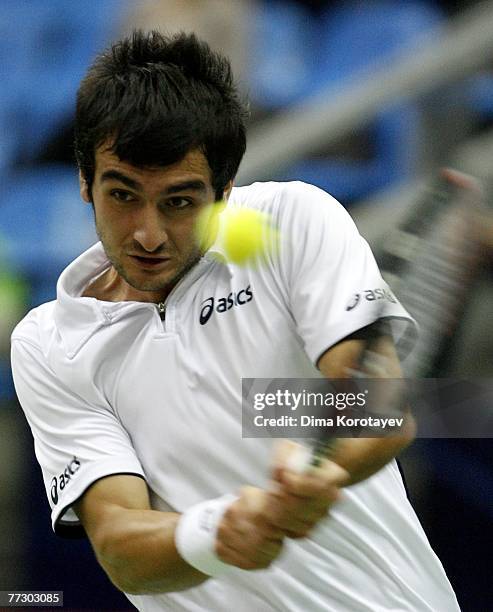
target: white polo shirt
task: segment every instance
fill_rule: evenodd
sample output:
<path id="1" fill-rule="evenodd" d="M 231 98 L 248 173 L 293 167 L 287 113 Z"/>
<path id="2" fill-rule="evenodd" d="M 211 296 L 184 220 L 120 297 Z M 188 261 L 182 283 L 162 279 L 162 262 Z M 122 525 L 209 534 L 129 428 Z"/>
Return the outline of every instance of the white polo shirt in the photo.
<path id="1" fill-rule="evenodd" d="M 233 190 L 229 205 L 255 208 L 271 214 L 281 233 L 281 253 L 256 268 L 226 264 L 216 244 L 173 290 L 166 303 L 166 318 L 162 322 L 155 304 L 136 302 L 106 302 L 80 296 L 89 283 L 110 265 L 99 243 L 84 253 L 63 272 L 57 285 L 57 300 L 33 309 L 17 327 L 12 335 L 12 366 L 18 395 L 34 435 L 36 456 L 41 466 L 56 532 L 78 524 L 71 506 L 95 480 L 110 474 L 127 473 L 144 477 L 150 490 L 153 509 L 181 512 L 199 501 L 237 491 L 244 484 L 267 487 L 273 440 L 241 438 L 241 378 L 298 378 L 321 377 L 314 364 L 325 350 L 354 331 L 375 321 L 379 303 L 384 306 L 384 316 L 394 317 L 397 325 L 410 319 L 383 282 L 368 245 L 359 234 L 348 214 L 334 199 L 315 187 L 296 183 L 259 183 Z M 344 491 L 343 498 L 307 539 L 287 541 L 282 556 L 267 570 L 249 572 L 233 568 L 230 575 L 182 592 L 128 597 L 141 610 L 204 611 L 368 611 L 450 612 L 458 609 L 454 593 L 409 503 L 395 461 L 370 478 Z"/>

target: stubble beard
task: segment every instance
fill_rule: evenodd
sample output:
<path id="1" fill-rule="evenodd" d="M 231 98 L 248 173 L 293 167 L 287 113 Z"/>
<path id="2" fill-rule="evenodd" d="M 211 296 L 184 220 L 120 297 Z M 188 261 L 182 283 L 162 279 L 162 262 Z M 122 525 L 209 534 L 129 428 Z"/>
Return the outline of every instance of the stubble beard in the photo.
<path id="1" fill-rule="evenodd" d="M 136 289 L 142 291 L 156 292 L 161 291 L 169 293 L 173 288 L 201 259 L 201 254 L 198 252 L 190 255 L 184 262 L 180 264 L 173 276 L 162 279 L 158 279 L 138 280 L 134 278 L 127 272 L 122 264 L 117 260 L 110 260 L 118 274 L 131 286 Z"/>
<path id="2" fill-rule="evenodd" d="M 173 288 L 200 260 L 202 256 L 200 249 L 198 246 L 193 250 L 183 262 L 178 261 L 178 268 L 172 276 L 162 279 L 157 278 L 145 280 L 134 278 L 132 274 L 128 272 L 121 260 L 108 245 L 103 234 L 97 229 L 97 234 L 103 246 L 104 251 L 118 274 L 121 277 L 132 287 L 140 291 L 156 292 L 161 291 L 169 293 Z"/>

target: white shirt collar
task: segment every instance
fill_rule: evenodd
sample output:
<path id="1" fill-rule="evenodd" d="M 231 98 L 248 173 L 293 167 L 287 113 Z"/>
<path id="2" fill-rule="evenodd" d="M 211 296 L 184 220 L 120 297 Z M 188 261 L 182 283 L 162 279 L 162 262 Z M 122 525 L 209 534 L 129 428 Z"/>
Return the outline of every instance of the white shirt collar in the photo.
<path id="1" fill-rule="evenodd" d="M 82 347 L 96 331 L 105 326 L 110 325 L 133 310 L 137 309 L 154 307 L 154 303 L 133 301 L 125 302 L 109 302 L 90 297 L 80 297 L 84 290 L 93 280 L 112 265 L 99 241 L 83 253 L 77 258 L 62 272 L 57 284 L 57 298 L 54 311 L 55 324 L 60 334 L 69 358 L 73 358 Z M 218 262 L 225 265 L 230 273 L 222 243 L 221 232 L 219 231 L 215 241 L 204 255 L 205 260 Z"/>
<path id="2" fill-rule="evenodd" d="M 54 311 L 55 324 L 61 336 L 65 348 L 69 357 L 73 357 L 96 330 L 112 322 L 116 312 L 122 308 L 122 302 L 105 302 L 89 297 L 81 297 L 84 288 L 95 278 L 111 265 L 100 242 L 87 250 L 71 263 L 62 273 L 57 284 L 57 298 Z"/>

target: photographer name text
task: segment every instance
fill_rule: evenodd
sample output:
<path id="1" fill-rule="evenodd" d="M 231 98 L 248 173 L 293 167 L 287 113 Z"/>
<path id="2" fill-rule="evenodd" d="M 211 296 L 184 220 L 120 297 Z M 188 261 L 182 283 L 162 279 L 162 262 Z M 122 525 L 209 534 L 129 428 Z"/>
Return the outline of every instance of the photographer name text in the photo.
<path id="1" fill-rule="evenodd" d="M 261 415 L 256 415 L 253 420 L 255 427 L 342 427 L 360 427 L 384 429 L 402 427 L 405 418 L 388 418 L 367 416 L 365 417 L 351 417 L 344 415 L 338 415 L 334 418 L 319 418 L 307 415 L 299 417 L 288 415 L 284 415 L 277 417 L 268 417 Z"/>

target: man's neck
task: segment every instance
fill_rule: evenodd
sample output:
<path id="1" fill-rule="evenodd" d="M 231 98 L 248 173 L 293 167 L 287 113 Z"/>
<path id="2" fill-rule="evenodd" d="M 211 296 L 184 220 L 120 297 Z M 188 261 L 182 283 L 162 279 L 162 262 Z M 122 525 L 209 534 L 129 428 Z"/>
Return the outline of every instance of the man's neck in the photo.
<path id="1" fill-rule="evenodd" d="M 143 291 L 136 289 L 130 285 L 121 277 L 112 265 L 110 268 L 88 285 L 82 293 L 81 297 L 91 297 L 103 301 L 115 302 L 126 301 L 136 301 L 153 303 L 157 303 L 165 300 L 172 288 L 168 290 L 154 291 Z"/>

